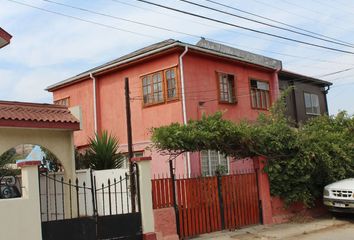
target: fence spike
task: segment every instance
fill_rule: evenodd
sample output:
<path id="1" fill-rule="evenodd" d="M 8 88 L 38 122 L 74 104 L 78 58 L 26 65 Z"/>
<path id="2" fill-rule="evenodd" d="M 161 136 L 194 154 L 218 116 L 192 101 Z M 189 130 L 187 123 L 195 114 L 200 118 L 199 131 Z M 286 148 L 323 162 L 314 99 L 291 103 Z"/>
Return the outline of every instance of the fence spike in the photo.
<path id="1" fill-rule="evenodd" d="M 112 211 L 111 198 L 111 182 L 109 177 L 108 179 L 108 190 L 109 204 L 109 211 L 110 215 L 112 215 Z"/>
<path id="2" fill-rule="evenodd" d="M 72 219 L 72 199 L 71 186 L 72 186 L 71 183 L 71 179 L 69 179 L 68 183 L 69 181 L 69 187 L 68 185 L 69 189 L 69 193 L 70 205 L 70 216 Z"/>
<path id="3" fill-rule="evenodd" d="M 115 210 L 116 210 L 115 214 L 118 214 L 117 203 L 117 188 L 116 190 L 117 182 L 115 177 L 114 179 L 114 189 L 115 203 Z"/>
<path id="4" fill-rule="evenodd" d="M 84 192 L 84 198 L 85 212 L 85 216 L 87 216 L 87 208 L 86 193 L 86 184 L 84 180 L 83 184 Z"/>
<path id="5" fill-rule="evenodd" d="M 102 194 L 103 208 L 103 216 L 105 216 L 105 202 L 104 187 L 104 183 L 102 183 Z"/>

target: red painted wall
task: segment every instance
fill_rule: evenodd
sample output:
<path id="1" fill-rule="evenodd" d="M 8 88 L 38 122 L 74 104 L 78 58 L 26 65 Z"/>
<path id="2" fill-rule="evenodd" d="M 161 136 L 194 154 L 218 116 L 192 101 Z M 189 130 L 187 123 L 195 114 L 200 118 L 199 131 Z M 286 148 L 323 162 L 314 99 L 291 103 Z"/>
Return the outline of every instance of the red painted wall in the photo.
<path id="1" fill-rule="evenodd" d="M 53 92 L 54 101 L 65 98 L 70 97 L 69 103 L 71 107 L 80 105 L 82 108 L 82 120 L 81 122 L 82 126 L 82 130 L 74 132 L 74 142 L 76 146 L 82 146 L 87 144 L 88 138 L 93 136 L 94 130 L 93 92 L 93 83 L 91 79 L 86 81 L 80 82 L 61 89 L 57 91 Z"/>
<path id="2" fill-rule="evenodd" d="M 207 57 L 200 54 L 190 53 L 184 57 L 185 71 L 184 70 L 185 81 L 187 112 L 188 119 L 197 119 L 200 115 L 197 114 L 201 112 L 198 106 L 199 101 L 207 101 L 203 107 L 203 111 L 207 114 L 212 114 L 218 111 L 225 111 L 224 118 L 236 121 L 243 119 L 255 120 L 260 112 L 268 112 L 252 109 L 251 104 L 249 80 L 250 77 L 260 80 L 270 81 L 271 97 L 275 95 L 273 91 L 274 85 L 273 72 L 260 69 L 250 65 L 246 66 L 234 61 L 232 62 L 228 60 L 212 57 Z M 218 97 L 218 89 L 217 72 L 222 72 L 235 75 L 236 81 L 236 95 L 238 102 L 237 104 L 221 104 L 217 101 Z"/>
<path id="3" fill-rule="evenodd" d="M 154 212 L 155 230 L 157 237 L 158 240 L 178 240 L 179 238 L 177 234 L 176 223 L 175 211 L 174 208 L 170 207 L 169 208 L 155 209 L 153 210 Z"/>
<path id="4" fill-rule="evenodd" d="M 218 111 L 224 111 L 224 118 L 237 122 L 244 119 L 251 120 L 256 120 L 260 112 L 268 113 L 268 111 L 251 109 L 250 84 L 250 78 L 261 80 L 269 81 L 270 86 L 271 102 L 274 102 L 278 95 L 278 81 L 276 72 L 260 68 L 253 65 L 247 65 L 234 61 L 204 55 L 191 52 L 188 52 L 183 59 L 184 65 L 185 87 L 187 119 L 200 119 L 203 114 L 212 114 Z M 236 90 L 237 104 L 227 104 L 219 103 L 218 98 L 218 84 L 217 71 L 234 75 L 236 80 Z M 253 161 L 230 162 L 230 170 L 234 171 L 238 169 L 253 169 Z M 191 154 L 191 171 L 194 175 L 200 173 L 200 163 L 198 154 Z M 202 101 L 206 102 L 201 106 L 198 103 Z"/>
<path id="5" fill-rule="evenodd" d="M 103 130 L 107 130 L 113 133 L 120 141 L 121 152 L 127 152 L 127 133 L 126 126 L 124 77 L 129 77 L 131 104 L 133 141 L 134 145 L 134 151 L 144 151 L 144 156 L 153 156 L 154 160 L 152 163 L 153 173 L 157 174 L 168 173 L 167 157 L 161 156 L 155 152 L 145 149 L 151 144 L 150 139 L 150 128 L 157 127 L 169 124 L 173 122 L 182 122 L 182 105 L 181 101 L 177 101 L 148 107 L 143 107 L 142 98 L 142 85 L 140 77 L 144 75 L 178 65 L 179 52 L 175 51 L 167 54 L 161 55 L 157 58 L 146 60 L 139 63 L 104 75 L 96 76 L 97 101 L 98 131 Z M 70 107 L 81 105 L 83 116 L 83 130 L 79 131 L 75 133 L 75 145 L 80 147 L 86 145 L 88 137 L 94 136 L 93 91 L 93 86 L 92 79 L 86 79 L 88 80 L 54 91 L 54 100 L 70 97 Z M 176 168 L 178 174 L 185 172 L 185 165 L 183 157 L 179 157 Z"/>
<path id="6" fill-rule="evenodd" d="M 143 108 L 142 101 L 142 85 L 140 77 L 147 74 L 179 65 L 179 57 L 183 49 L 168 52 L 155 57 L 143 60 L 133 65 L 122 67 L 112 72 L 96 76 L 98 130 L 108 130 L 115 134 L 121 142 L 121 152 L 127 152 L 127 142 L 124 87 L 124 78 L 129 77 L 130 82 L 133 140 L 135 151 L 145 151 L 144 156 L 153 156 L 154 161 L 152 163 L 153 173 L 168 173 L 167 157 L 161 156 L 156 151 L 145 150 L 150 144 L 150 127 L 157 127 L 169 124 L 173 122 L 183 122 L 182 107 L 182 100 Z M 277 81 L 275 72 L 230 60 L 189 52 L 183 58 L 184 67 L 187 119 L 199 119 L 203 113 L 210 114 L 220 111 L 225 111 L 225 118 L 235 121 L 243 119 L 255 120 L 260 111 L 251 109 L 249 81 L 250 77 L 270 82 L 271 94 L 272 99 L 277 98 L 274 90 L 278 91 L 277 86 Z M 88 137 L 94 136 L 93 98 L 92 79 L 88 80 L 59 89 L 54 92 L 54 100 L 70 97 L 70 107 L 81 105 L 83 116 L 83 130 L 75 132 L 75 146 L 86 146 Z M 236 78 L 237 105 L 218 104 L 218 90 L 217 71 L 234 74 Z M 176 169 L 178 174 L 186 173 L 186 166 L 185 157 L 181 156 L 176 162 Z M 200 174 L 200 162 L 198 154 L 192 154 L 192 173 Z M 247 162 L 238 163 L 245 168 L 253 167 Z M 202 107 L 199 106 L 199 101 L 206 101 Z M 237 166 L 236 162 L 230 165 Z"/>

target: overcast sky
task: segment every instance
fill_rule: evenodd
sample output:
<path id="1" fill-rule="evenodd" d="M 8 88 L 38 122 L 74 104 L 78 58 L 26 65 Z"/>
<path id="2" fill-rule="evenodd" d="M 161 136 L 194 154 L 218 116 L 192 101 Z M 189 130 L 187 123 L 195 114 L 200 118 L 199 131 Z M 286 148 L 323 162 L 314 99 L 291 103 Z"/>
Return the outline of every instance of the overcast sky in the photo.
<path id="1" fill-rule="evenodd" d="M 171 38 L 194 44 L 200 39 L 180 33 L 161 30 L 73 9 L 41 0 L 16 0 L 16 1 L 101 24 L 101 26 L 46 12 L 6 0 L 0 0 L 0 26 L 13 35 L 12 43 L 0 50 L 0 99 L 5 100 L 44 102 L 52 102 L 52 95 L 44 90 L 47 86 L 152 43 Z M 323 79 L 333 82 L 328 97 L 329 111 L 332 115 L 343 109 L 354 114 L 354 55 L 326 50 L 303 45 L 258 34 L 162 9 L 133 0 L 77 0 L 73 1 L 53 0 L 57 2 L 83 8 L 118 17 L 158 26 L 186 33 L 226 42 L 235 47 L 281 60 L 285 69 L 312 76 L 317 76 L 345 69 L 353 68 L 340 74 L 323 77 Z M 300 0 L 296 1 L 284 0 L 232 0 L 217 0 L 218 2 L 270 18 L 354 44 L 354 1 L 336 0 Z M 340 46 L 256 24 L 233 17 L 192 6 L 177 0 L 152 0 L 150 1 L 178 8 L 263 31 L 344 50 L 354 52 L 354 48 Z M 191 0 L 198 3 L 242 15 L 236 11 L 218 6 L 204 0 Z M 117 29 L 122 29 L 138 33 L 137 35 Z"/>

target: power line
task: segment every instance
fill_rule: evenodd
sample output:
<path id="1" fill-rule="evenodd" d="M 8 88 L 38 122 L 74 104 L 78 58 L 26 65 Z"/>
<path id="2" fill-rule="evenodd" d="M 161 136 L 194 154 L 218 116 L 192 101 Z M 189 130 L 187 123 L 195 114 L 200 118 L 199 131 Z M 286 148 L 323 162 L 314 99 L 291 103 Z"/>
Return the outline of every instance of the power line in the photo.
<path id="1" fill-rule="evenodd" d="M 135 0 L 137 1 L 152 5 L 181 13 L 200 18 L 211 21 L 230 26 L 257 33 L 274 37 L 294 42 L 319 48 L 321 48 L 333 51 L 345 53 L 349 54 L 354 55 L 354 52 L 352 52 L 335 48 L 325 46 L 312 43 L 299 40 L 274 34 L 251 28 L 246 27 L 216 19 L 190 12 L 178 9 L 163 5 L 144 0 Z"/>
<path id="2" fill-rule="evenodd" d="M 178 0 L 195 6 L 210 10 L 224 14 L 238 18 L 249 21 L 255 23 L 274 28 L 304 36 L 308 37 L 327 42 L 342 46 L 353 48 L 354 48 L 354 46 L 352 45 L 341 43 L 337 41 L 330 40 L 320 37 L 312 36 L 314 35 L 304 33 L 286 28 L 267 23 L 253 19 L 235 14 L 225 11 L 211 7 L 197 3 L 192 2 L 188 0 Z"/>
<path id="3" fill-rule="evenodd" d="M 57 2 L 50 0 L 41 0 L 43 1 L 58 5 L 63 6 L 74 9 L 90 13 L 98 15 L 115 19 L 132 23 L 136 24 L 153 28 L 166 31 L 172 32 L 189 36 L 197 38 L 201 38 L 201 36 L 196 35 L 178 31 L 176 30 L 171 29 L 158 26 L 140 22 L 133 20 L 128 19 L 107 14 L 100 12 L 95 11 L 80 7 L 78 7 L 71 5 Z"/>
<path id="4" fill-rule="evenodd" d="M 61 13 L 49 10 L 28 4 L 19 2 L 14 0 L 8 0 L 8 1 L 36 9 L 57 15 L 58 15 L 70 18 L 76 20 L 97 25 L 103 27 L 110 28 L 121 31 L 131 33 L 136 35 L 157 39 L 161 39 L 154 36 L 143 34 L 120 28 L 116 28 L 116 27 L 92 21 Z M 302 59 L 306 59 L 314 61 L 326 62 L 330 63 L 343 64 L 351 65 L 353 64 L 347 63 L 342 63 L 333 61 L 307 57 L 288 54 L 282 53 L 266 50 L 256 48 L 252 48 L 259 51 L 266 52 L 283 56 Z M 191 34 L 173 30 L 156 26 L 146 24 L 146 26 L 154 27 L 158 28 L 162 30 L 178 32 L 178 33 L 186 35 L 195 37 L 199 39 L 200 37 L 196 35 Z M 242 47 L 248 47 L 249 49 L 249 46 L 244 46 L 222 41 L 217 40 L 208 38 L 205 38 L 211 41 L 217 42 L 233 46 Z M 135 21 L 126 19 L 124 20 L 134 22 L 138 24 L 142 24 L 142 23 Z M 89 10 L 80 8 L 84 11 L 86 10 L 91 12 L 94 13 L 94 11 Z M 95 12 L 97 14 L 107 15 L 108 17 L 108 14 L 106 14 Z M 113 16 L 109 16 L 117 19 L 121 19 L 120 18 Z M 120 1 L 112 0 L 118 2 Z M 53 1 L 49 1 L 52 2 L 53 4 Z"/>
<path id="5" fill-rule="evenodd" d="M 6 0 L 10 2 L 11 2 L 25 6 L 39 10 L 57 15 L 69 18 L 74 19 L 78 21 L 84 22 L 96 25 L 103 27 L 112 29 L 133 34 L 150 38 L 159 39 L 157 37 L 145 34 L 140 33 L 125 29 L 97 22 L 89 20 L 66 14 L 54 11 L 39 7 L 25 3 L 19 2 L 15 0 Z"/>
<path id="6" fill-rule="evenodd" d="M 341 64 L 350 65 L 354 65 L 354 64 L 350 63 L 341 62 L 308 57 L 289 54 L 276 52 L 277 51 L 272 51 L 253 47 L 246 45 L 230 43 L 230 42 L 221 41 L 209 38 L 205 38 L 208 40 L 233 46 L 238 47 L 252 49 L 259 51 L 278 55 L 292 58 L 301 59 L 301 60 L 306 59 L 312 61 L 330 63 Z M 149 11 L 160 14 L 165 16 L 172 17 L 180 19 L 180 17 L 164 13 L 148 8 L 146 8 L 129 3 L 120 1 L 121 0 L 110 0 L 112 1 L 121 4 L 141 9 Z M 236 32 L 230 29 L 226 29 L 217 27 L 212 25 L 199 22 L 187 19 L 184 19 L 193 22 L 197 24 L 218 29 L 219 29 L 230 32 L 235 34 L 239 34 L 254 38 L 260 38 L 269 41 L 273 41 L 267 38 L 257 37 L 248 34 Z M 285 42 L 277 41 L 275 41 L 280 43 L 281 44 L 286 44 Z"/>
<path id="7" fill-rule="evenodd" d="M 279 8 L 281 7 L 275 6 L 273 5 L 268 3 L 269 1 L 266 3 L 267 2 L 263 2 L 258 0 L 252 0 L 258 3 L 274 9 L 277 9 L 281 11 L 289 13 L 289 14 L 303 18 L 305 18 L 312 21 L 317 23 L 319 19 L 311 18 L 307 15 L 303 15 L 295 13 L 292 12 L 285 9 Z M 336 28 L 340 28 L 346 30 L 348 30 L 343 28 L 340 25 L 336 24 L 335 26 Z M 334 24 L 327 24 L 329 25 L 333 25 L 334 27 Z"/>
<path id="8" fill-rule="evenodd" d="M 325 77 L 334 75 L 345 72 L 349 71 L 354 69 L 354 67 L 350 68 L 349 68 L 334 72 L 325 74 L 323 75 L 318 76 L 320 77 Z"/>
<path id="9" fill-rule="evenodd" d="M 189 19 L 184 18 L 180 16 L 177 16 L 160 12 L 149 8 L 146 8 L 129 3 L 118 0 L 110 0 L 112 1 L 121 4 L 141 9 L 149 11 L 160 14 L 166 16 L 175 18 L 179 20 L 183 19 L 189 22 L 191 22 L 195 23 L 199 25 L 215 28 L 215 29 L 219 29 L 235 34 L 242 35 L 253 38 L 257 39 L 261 39 L 272 42 L 277 42 L 281 44 L 292 46 L 293 46 L 291 43 L 278 40 L 279 39 L 271 39 L 263 37 L 255 36 L 241 32 L 235 31 L 231 29 L 224 28 L 218 27 L 214 25 L 207 24 Z M 315 49 L 309 46 L 303 46 L 305 47 L 314 50 L 319 50 L 320 52 L 320 49 Z M 260 49 L 245 46 L 249 48 L 258 50 Z M 268 51 L 263 50 L 259 50 L 262 51 L 266 52 Z"/>
<path id="10" fill-rule="evenodd" d="M 347 44 L 354 45 L 352 44 L 342 40 L 327 36 L 323 34 L 318 33 L 302 28 L 283 22 L 270 18 L 257 14 L 247 11 L 231 6 L 212 0 L 203 0 L 220 6 L 221 6 L 237 11 L 243 13 L 253 16 L 270 21 L 285 26 L 305 32 L 315 35 L 323 37 L 340 42 Z"/>

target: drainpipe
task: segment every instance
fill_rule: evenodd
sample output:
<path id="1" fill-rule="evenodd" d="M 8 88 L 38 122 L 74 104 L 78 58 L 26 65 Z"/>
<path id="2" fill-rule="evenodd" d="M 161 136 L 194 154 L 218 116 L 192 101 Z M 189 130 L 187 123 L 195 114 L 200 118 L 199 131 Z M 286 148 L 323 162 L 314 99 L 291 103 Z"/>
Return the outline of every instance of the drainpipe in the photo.
<path id="1" fill-rule="evenodd" d="M 328 105 L 327 98 L 328 91 L 330 90 L 330 86 L 328 84 L 327 89 L 324 90 L 324 96 L 325 102 L 326 114 L 329 115 Z"/>
<path id="2" fill-rule="evenodd" d="M 89 75 L 90 77 L 93 81 L 93 101 L 94 117 L 94 132 L 97 133 L 97 104 L 96 87 L 96 79 L 93 75 L 91 71 Z"/>
<path id="3" fill-rule="evenodd" d="M 187 124 L 187 119 L 186 106 L 185 91 L 184 78 L 183 59 L 183 58 L 188 51 L 188 47 L 186 44 L 184 52 L 180 55 L 179 60 L 180 70 L 181 88 L 182 104 L 183 122 L 186 126 Z M 187 162 L 185 162 L 185 169 L 187 170 L 189 178 L 191 175 L 190 154 L 189 151 L 187 154 L 186 152 L 186 158 Z"/>
<path id="4" fill-rule="evenodd" d="M 280 67 L 278 70 L 277 68 L 273 74 L 273 85 L 274 91 L 273 89 L 274 96 L 272 97 L 273 101 L 273 103 L 277 101 L 280 96 L 279 83 L 279 78 L 278 76 L 281 69 Z"/>

